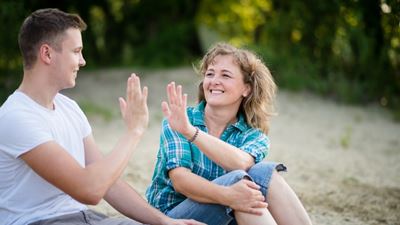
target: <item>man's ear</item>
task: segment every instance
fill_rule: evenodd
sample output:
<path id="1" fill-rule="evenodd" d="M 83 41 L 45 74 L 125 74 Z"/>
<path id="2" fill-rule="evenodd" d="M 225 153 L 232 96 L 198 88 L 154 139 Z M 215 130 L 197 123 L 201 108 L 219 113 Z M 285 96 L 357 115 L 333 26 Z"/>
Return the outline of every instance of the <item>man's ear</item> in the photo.
<path id="1" fill-rule="evenodd" d="M 52 55 L 52 49 L 48 44 L 44 44 L 40 46 L 39 53 L 39 59 L 46 64 L 50 64 Z"/>

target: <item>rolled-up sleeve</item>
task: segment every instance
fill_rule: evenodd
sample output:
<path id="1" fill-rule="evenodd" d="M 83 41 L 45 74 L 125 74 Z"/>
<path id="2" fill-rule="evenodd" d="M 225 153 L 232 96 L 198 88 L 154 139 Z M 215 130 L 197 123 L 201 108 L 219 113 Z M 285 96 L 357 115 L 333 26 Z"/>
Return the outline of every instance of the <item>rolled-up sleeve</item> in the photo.
<path id="1" fill-rule="evenodd" d="M 255 163 L 257 163 L 261 161 L 268 155 L 269 145 L 269 138 L 263 133 L 260 130 L 256 129 L 252 129 L 247 131 L 245 135 L 243 136 L 243 140 L 241 146 L 239 146 L 240 149 L 248 153 L 254 157 L 255 161 Z"/>
<path id="2" fill-rule="evenodd" d="M 171 129 L 169 125 L 167 120 L 164 120 L 162 125 L 161 136 L 161 145 L 165 154 L 166 160 L 166 167 L 167 171 L 179 167 L 183 167 L 187 168 L 191 170 L 193 166 L 192 159 L 191 148 L 189 143 L 187 139 L 185 139 L 182 135 L 175 131 Z"/>

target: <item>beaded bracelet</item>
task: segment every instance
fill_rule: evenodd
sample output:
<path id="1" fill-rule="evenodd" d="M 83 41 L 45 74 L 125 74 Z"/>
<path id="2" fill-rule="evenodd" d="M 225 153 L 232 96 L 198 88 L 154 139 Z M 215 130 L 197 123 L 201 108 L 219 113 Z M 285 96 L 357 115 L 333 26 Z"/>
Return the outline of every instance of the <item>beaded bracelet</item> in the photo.
<path id="1" fill-rule="evenodd" d="M 196 126 L 196 130 L 195 133 L 192 138 L 187 141 L 192 142 L 197 138 L 199 131 L 199 130 Z"/>

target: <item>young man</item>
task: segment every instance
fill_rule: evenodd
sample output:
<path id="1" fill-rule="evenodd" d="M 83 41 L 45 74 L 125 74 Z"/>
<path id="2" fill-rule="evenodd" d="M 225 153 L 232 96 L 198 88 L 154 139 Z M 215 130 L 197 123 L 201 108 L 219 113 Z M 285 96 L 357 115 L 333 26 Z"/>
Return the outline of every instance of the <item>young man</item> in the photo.
<path id="1" fill-rule="evenodd" d="M 4 224 L 140 224 L 134 220 L 149 224 L 201 224 L 192 220 L 173 220 L 152 207 L 124 181 L 120 177 L 148 124 L 147 87 L 141 88 L 139 77 L 133 74 L 128 78 L 126 98 L 119 99 L 122 116 L 126 127 L 124 133 L 110 154 L 103 157 L 91 133 L 91 128 L 84 114 L 74 101 L 58 92 L 64 89 L 74 87 L 78 69 L 86 64 L 82 54 L 82 43 L 81 32 L 86 26 L 79 16 L 66 13 L 56 9 L 42 9 L 34 12 L 23 22 L 19 36 L 19 43 L 24 63 L 24 73 L 22 82 L 19 87 L 0 108 L 0 218 Z M 117 210 L 131 219 L 112 219 L 88 209 L 85 204 L 96 205 L 103 198 Z"/>

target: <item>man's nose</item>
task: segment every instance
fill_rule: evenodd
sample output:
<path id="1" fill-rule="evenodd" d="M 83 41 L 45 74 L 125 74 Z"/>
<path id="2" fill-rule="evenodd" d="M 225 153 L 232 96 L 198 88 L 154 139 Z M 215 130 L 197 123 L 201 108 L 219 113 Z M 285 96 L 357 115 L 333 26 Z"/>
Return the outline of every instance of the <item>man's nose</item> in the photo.
<path id="1" fill-rule="evenodd" d="M 81 55 L 79 61 L 79 66 L 82 67 L 86 65 L 86 62 L 82 54 Z"/>

